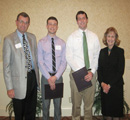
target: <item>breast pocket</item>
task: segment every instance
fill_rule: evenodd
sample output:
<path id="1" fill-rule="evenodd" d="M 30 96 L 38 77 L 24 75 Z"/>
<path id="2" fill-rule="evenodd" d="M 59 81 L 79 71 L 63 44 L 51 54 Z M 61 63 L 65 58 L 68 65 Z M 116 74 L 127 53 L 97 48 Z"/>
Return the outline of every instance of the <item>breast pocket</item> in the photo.
<path id="1" fill-rule="evenodd" d="M 73 55 L 78 57 L 79 55 L 80 57 L 82 52 L 83 54 L 83 50 L 82 47 L 76 46 L 73 48 Z"/>
<path id="2" fill-rule="evenodd" d="M 52 55 L 52 51 L 50 50 L 48 51 L 44 51 L 44 55 L 42 55 L 46 58 L 44 59 L 48 58 L 50 58 L 48 57 Z"/>
<path id="3" fill-rule="evenodd" d="M 61 57 L 62 51 L 60 50 L 55 50 L 56 56 L 57 57 Z"/>

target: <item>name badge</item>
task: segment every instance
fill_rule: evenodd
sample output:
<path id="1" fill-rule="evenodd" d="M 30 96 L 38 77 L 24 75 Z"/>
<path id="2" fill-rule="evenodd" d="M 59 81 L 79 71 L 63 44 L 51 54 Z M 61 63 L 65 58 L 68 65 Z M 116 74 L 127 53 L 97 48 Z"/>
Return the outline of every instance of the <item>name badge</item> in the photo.
<path id="1" fill-rule="evenodd" d="M 61 50 L 61 46 L 60 45 L 56 45 L 55 49 L 57 50 Z"/>
<path id="2" fill-rule="evenodd" d="M 17 43 L 19 44 L 15 44 L 16 49 L 17 49 L 22 47 L 21 43 Z"/>

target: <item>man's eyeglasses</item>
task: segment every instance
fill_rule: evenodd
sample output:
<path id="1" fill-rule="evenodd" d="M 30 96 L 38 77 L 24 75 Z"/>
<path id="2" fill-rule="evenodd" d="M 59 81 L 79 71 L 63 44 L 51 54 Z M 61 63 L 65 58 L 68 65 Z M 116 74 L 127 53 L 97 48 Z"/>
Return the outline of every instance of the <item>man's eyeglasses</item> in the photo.
<path id="1" fill-rule="evenodd" d="M 30 22 L 25 22 L 22 20 L 18 20 L 20 24 L 24 24 L 28 25 L 29 23 Z"/>

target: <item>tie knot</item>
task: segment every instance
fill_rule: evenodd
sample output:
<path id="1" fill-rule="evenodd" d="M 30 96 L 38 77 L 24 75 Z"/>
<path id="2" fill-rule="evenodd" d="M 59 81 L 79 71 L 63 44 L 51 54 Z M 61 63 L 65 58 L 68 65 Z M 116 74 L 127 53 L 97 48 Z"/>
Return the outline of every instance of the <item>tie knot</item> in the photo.
<path id="1" fill-rule="evenodd" d="M 52 43 L 54 44 L 54 38 L 50 38 L 52 39 Z"/>
<path id="2" fill-rule="evenodd" d="M 83 30 L 83 35 L 85 35 L 85 32 Z"/>
<path id="3" fill-rule="evenodd" d="M 25 37 L 24 33 L 22 37 L 23 37 L 23 44 L 25 44 L 27 42 L 25 38 Z"/>
<path id="4" fill-rule="evenodd" d="M 51 38 L 52 41 L 54 41 L 54 38 Z"/>
<path id="5" fill-rule="evenodd" d="M 23 39 L 23 41 L 27 41 L 25 39 L 25 35 L 23 33 L 23 37 L 22 35 Z"/>
<path id="6" fill-rule="evenodd" d="M 25 35 L 23 33 L 22 37 L 25 38 Z"/>

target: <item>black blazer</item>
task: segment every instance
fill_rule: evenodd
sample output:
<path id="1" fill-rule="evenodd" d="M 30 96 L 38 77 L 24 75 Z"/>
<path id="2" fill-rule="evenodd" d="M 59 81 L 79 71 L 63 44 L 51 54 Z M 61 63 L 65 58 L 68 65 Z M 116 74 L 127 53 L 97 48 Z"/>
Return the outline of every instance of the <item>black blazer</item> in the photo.
<path id="1" fill-rule="evenodd" d="M 110 84 L 111 87 L 113 87 L 117 85 L 122 85 L 124 84 L 123 80 L 124 68 L 125 64 L 124 51 L 123 49 L 116 46 L 113 46 L 112 50 L 111 51 L 110 55 L 108 55 L 108 47 L 101 49 L 99 57 L 98 68 L 98 80 L 101 85 L 101 82 L 103 82 L 107 84 Z"/>

